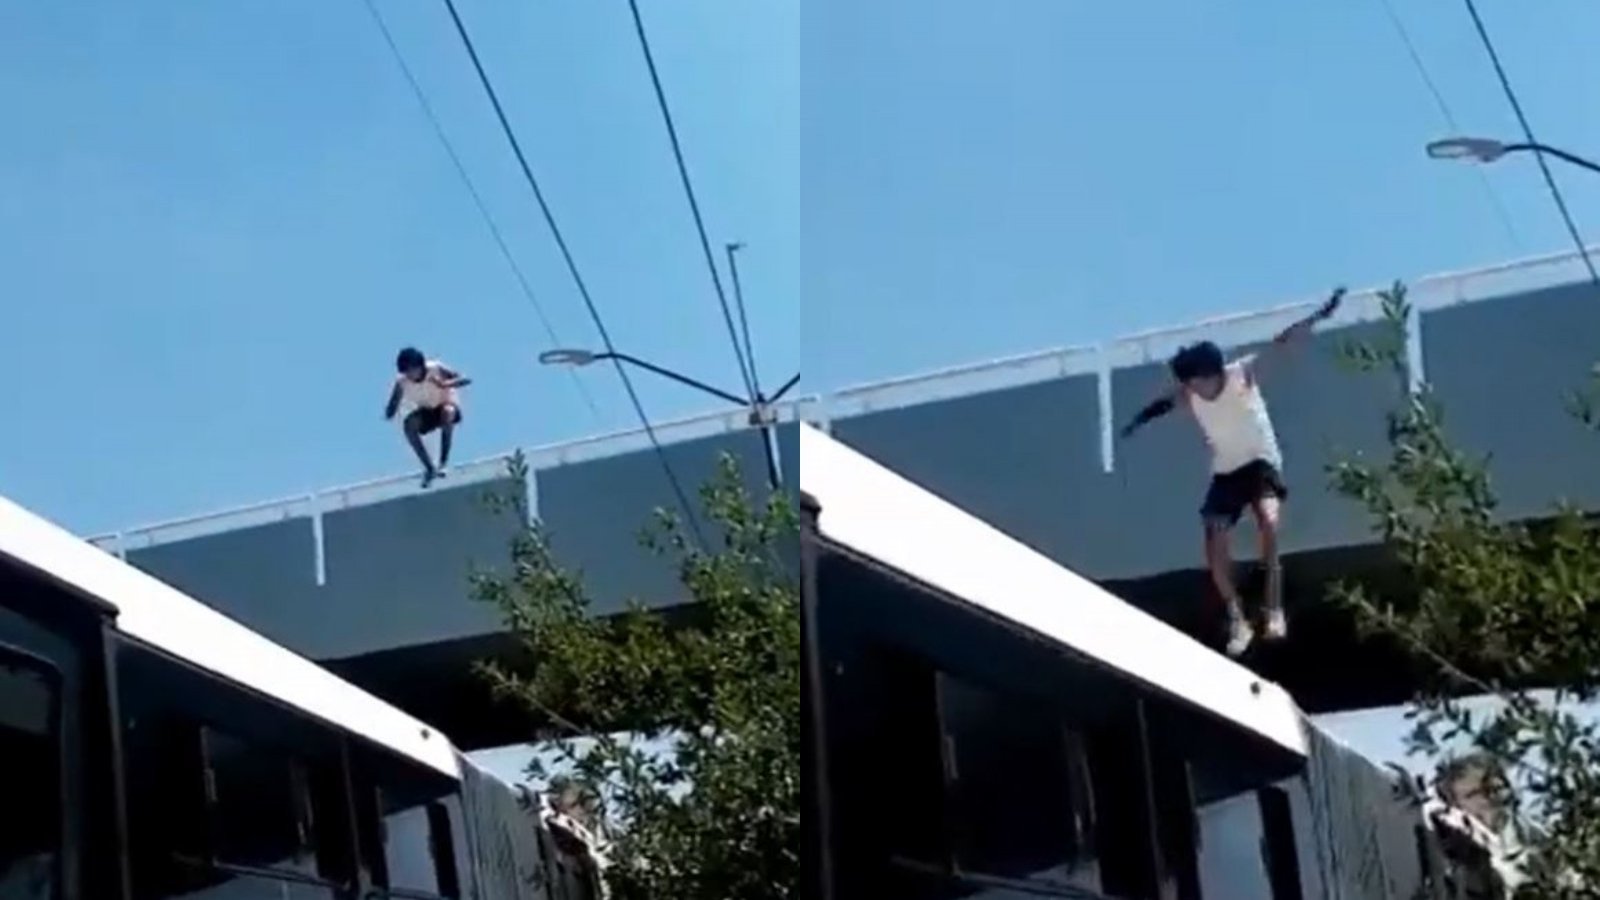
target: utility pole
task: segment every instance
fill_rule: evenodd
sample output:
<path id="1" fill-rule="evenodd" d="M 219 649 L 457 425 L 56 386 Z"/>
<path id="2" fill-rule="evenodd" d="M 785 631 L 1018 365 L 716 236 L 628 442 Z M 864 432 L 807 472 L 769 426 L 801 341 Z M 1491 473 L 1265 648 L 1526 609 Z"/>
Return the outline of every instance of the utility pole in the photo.
<path id="1" fill-rule="evenodd" d="M 782 487 L 774 418 L 769 400 L 764 395 L 760 382 L 737 263 L 736 252 L 744 248 L 743 242 L 731 242 L 725 245 L 725 250 L 739 316 L 746 357 L 749 363 L 754 391 L 751 401 L 752 405 L 751 424 L 760 429 L 770 485 L 774 490 Z"/>

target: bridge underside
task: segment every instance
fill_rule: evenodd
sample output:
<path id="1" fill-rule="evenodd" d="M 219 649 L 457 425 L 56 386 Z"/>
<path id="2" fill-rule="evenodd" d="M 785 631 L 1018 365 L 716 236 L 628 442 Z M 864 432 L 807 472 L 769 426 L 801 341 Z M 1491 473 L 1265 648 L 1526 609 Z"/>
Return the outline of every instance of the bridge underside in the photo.
<path id="1" fill-rule="evenodd" d="M 320 661 L 326 668 L 447 734 L 460 749 L 471 751 L 571 735 L 568 731 L 514 698 L 496 697 L 478 666 L 491 660 L 512 670 L 526 671 L 532 660 L 513 634 L 497 633 L 376 652 L 348 658 Z M 660 610 L 671 624 L 691 624 L 693 608 L 681 605 Z M 607 730 L 605 724 L 594 724 L 596 730 Z"/>
<path id="2" fill-rule="evenodd" d="M 530 741 L 540 736 L 546 724 L 531 714 L 522 704 L 493 696 L 487 681 L 474 668 L 485 659 L 514 659 L 518 646 L 510 634 L 497 634 L 383 651 L 345 659 L 324 661 L 323 666 L 447 734 L 462 750 L 475 750 Z"/>
<path id="3" fill-rule="evenodd" d="M 1241 661 L 1263 676 L 1284 686 L 1309 714 L 1396 704 L 1408 700 L 1425 675 L 1399 646 L 1383 638 L 1358 636 L 1353 615 L 1328 596 L 1332 586 L 1342 580 L 1380 588 L 1397 583 L 1398 567 L 1381 546 L 1371 545 L 1290 554 L 1283 559 L 1285 605 L 1291 626 L 1287 641 L 1255 644 Z M 1133 604 L 1218 649 L 1223 643 L 1223 612 L 1207 571 L 1196 568 L 1134 579 L 1106 582 L 1105 586 Z M 1253 613 L 1262 594 L 1262 573 L 1253 561 L 1236 565 L 1241 591 Z M 1196 537 L 1196 556 L 1201 551 Z"/>

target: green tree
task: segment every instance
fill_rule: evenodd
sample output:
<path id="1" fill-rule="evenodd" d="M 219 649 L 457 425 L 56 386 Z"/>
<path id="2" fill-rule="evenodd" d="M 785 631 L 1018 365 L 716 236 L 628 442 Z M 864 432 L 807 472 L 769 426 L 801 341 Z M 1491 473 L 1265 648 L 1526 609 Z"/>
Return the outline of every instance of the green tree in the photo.
<path id="1" fill-rule="evenodd" d="M 1413 786 L 1414 791 L 1437 790 L 1457 773 L 1462 752 L 1489 771 L 1476 782 L 1490 804 L 1501 809 L 1521 848 L 1519 864 L 1528 880 L 1517 896 L 1569 899 L 1600 896 L 1600 740 L 1593 725 L 1574 715 L 1574 707 L 1595 700 L 1600 659 L 1600 529 L 1592 518 L 1561 502 L 1536 521 L 1509 521 L 1499 514 L 1486 458 L 1477 458 L 1450 443 L 1442 407 L 1427 384 L 1412 384 L 1403 337 L 1409 309 L 1403 284 L 1380 294 L 1387 330 L 1377 342 L 1347 346 L 1345 355 L 1358 369 L 1394 379 L 1399 400 L 1388 416 L 1388 451 L 1379 458 L 1348 457 L 1330 466 L 1332 488 L 1362 505 L 1402 576 L 1383 587 L 1359 583 L 1337 584 L 1332 596 L 1353 610 L 1364 631 L 1400 641 L 1429 674 L 1408 713 L 1415 723 L 1408 750 L 1437 761 L 1438 774 Z M 1594 425 L 1592 393 L 1573 395 L 1569 408 L 1580 420 Z M 1489 694 L 1499 702 L 1474 714 L 1460 700 L 1470 694 Z M 1504 428 L 1515 429 L 1515 410 L 1508 408 Z"/>
<path id="2" fill-rule="evenodd" d="M 486 663 L 481 668 L 501 694 L 516 699 L 555 729 L 557 751 L 608 827 L 611 840 L 608 885 L 616 900 L 781 898 L 797 896 L 800 871 L 800 621 L 795 569 L 798 535 L 796 514 L 781 491 L 759 504 L 752 501 L 732 459 L 726 456 L 699 495 L 717 545 L 700 548 L 676 517 L 660 510 L 640 540 L 675 563 L 691 604 L 667 614 L 632 604 L 623 615 L 593 616 L 581 578 L 555 561 L 546 532 L 512 499 L 529 525 L 514 539 L 506 575 L 479 574 L 474 585 L 477 597 L 496 606 L 531 664 Z M 649 743 L 672 742 L 674 753 L 652 752 Z M 525 477 L 526 465 L 518 458 L 512 472 Z"/>

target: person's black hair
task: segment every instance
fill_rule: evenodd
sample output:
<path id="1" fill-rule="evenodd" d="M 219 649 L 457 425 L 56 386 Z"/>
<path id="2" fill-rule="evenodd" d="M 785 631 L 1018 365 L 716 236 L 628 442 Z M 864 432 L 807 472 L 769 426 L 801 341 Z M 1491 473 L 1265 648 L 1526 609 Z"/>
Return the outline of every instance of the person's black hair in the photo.
<path id="1" fill-rule="evenodd" d="M 1182 383 L 1196 378 L 1216 376 L 1223 374 L 1225 366 L 1224 356 L 1220 348 L 1212 342 L 1206 341 L 1184 347 L 1177 352 L 1170 361 L 1170 368 L 1174 377 Z"/>
<path id="2" fill-rule="evenodd" d="M 397 370 L 403 373 L 409 370 L 421 367 L 426 364 L 426 360 L 422 352 L 414 347 L 404 347 L 397 355 L 396 364 Z"/>

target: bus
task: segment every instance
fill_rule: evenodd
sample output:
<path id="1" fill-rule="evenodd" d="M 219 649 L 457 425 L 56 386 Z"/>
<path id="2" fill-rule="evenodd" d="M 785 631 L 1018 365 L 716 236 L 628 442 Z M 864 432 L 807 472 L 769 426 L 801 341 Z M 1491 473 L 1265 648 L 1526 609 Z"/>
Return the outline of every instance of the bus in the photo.
<path id="1" fill-rule="evenodd" d="M 544 824 L 536 802 L 469 761 L 439 732 L 194 599 L 0 497 L 0 827 L 0 897 L 4 900 L 511 900 L 587 900 L 601 896 L 600 873 L 585 849 Z"/>
<path id="2" fill-rule="evenodd" d="M 1307 719 L 1286 691 L 819 429 L 801 426 L 801 570 L 806 782 L 803 829 L 807 897 L 887 896 L 903 900 L 1002 900 L 1055 897 L 1077 900 L 1396 900 L 1506 897 L 1515 874 L 1491 835 L 1438 802 L 1421 809 L 1396 793 L 1395 777 Z"/>

